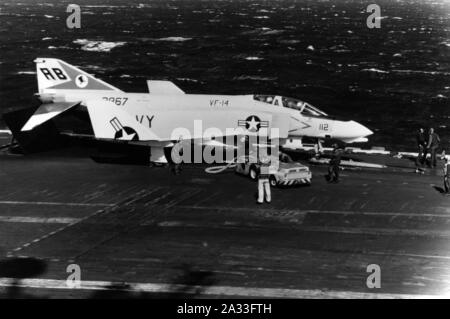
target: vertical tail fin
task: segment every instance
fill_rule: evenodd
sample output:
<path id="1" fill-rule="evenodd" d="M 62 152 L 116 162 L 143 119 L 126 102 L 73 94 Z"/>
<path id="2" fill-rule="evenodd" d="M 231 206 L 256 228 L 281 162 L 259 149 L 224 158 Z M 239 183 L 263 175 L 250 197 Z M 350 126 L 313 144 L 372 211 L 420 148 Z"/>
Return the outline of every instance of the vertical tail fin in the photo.
<path id="1" fill-rule="evenodd" d="M 115 87 L 59 59 L 47 58 L 37 58 L 34 62 L 36 63 L 36 67 L 39 93 L 45 93 L 49 90 L 93 90 L 122 91 Z"/>

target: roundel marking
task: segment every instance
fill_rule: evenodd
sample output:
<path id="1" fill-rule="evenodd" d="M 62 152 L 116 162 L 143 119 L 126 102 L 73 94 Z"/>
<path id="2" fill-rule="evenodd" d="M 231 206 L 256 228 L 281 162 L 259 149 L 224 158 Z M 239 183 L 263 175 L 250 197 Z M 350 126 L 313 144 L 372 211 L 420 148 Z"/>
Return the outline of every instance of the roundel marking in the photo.
<path id="1" fill-rule="evenodd" d="M 85 88 L 88 84 L 88 77 L 82 73 L 75 78 L 75 84 L 80 88 Z"/>

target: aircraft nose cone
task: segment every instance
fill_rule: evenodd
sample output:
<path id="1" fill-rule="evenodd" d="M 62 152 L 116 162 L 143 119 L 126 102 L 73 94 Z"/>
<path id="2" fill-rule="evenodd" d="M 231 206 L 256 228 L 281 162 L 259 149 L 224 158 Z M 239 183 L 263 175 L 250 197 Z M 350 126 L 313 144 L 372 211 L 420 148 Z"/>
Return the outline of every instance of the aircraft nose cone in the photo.
<path id="1" fill-rule="evenodd" d="M 372 131 L 365 126 L 357 122 L 352 121 L 353 123 L 354 128 L 354 132 L 355 136 L 365 137 L 373 134 L 373 131 Z"/>
<path id="2" fill-rule="evenodd" d="M 373 134 L 373 132 L 363 125 L 357 122 L 350 120 L 352 121 L 336 121 L 333 128 L 334 132 L 334 137 L 338 138 L 349 139 L 362 138 L 367 136 Z"/>

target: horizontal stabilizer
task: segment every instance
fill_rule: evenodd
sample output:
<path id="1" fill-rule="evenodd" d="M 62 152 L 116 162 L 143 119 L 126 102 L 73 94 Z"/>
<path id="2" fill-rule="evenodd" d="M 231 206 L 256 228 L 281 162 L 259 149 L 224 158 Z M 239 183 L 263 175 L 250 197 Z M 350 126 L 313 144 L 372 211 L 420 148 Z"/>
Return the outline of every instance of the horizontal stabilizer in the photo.
<path id="1" fill-rule="evenodd" d="M 30 118 L 23 127 L 20 131 L 29 131 L 41 124 L 49 120 L 67 110 L 79 104 L 81 102 L 60 102 L 54 103 L 42 104 Z"/>
<path id="2" fill-rule="evenodd" d="M 184 94 L 186 93 L 182 90 L 172 82 L 168 81 L 147 80 L 147 84 L 148 88 L 150 94 L 161 95 L 175 95 Z"/>
<path id="3" fill-rule="evenodd" d="M 125 141 L 159 141 L 160 139 L 151 129 L 141 124 L 127 112 L 120 108 L 111 106 L 110 102 L 102 100 L 89 100 L 86 104 L 93 129 L 96 138 L 120 140 Z"/>

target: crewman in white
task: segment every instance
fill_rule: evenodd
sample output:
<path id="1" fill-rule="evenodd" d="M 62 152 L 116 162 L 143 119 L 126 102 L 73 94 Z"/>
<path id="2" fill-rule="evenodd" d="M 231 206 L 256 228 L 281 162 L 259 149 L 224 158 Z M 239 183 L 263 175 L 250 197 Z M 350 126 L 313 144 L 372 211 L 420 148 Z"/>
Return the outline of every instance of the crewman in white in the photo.
<path id="1" fill-rule="evenodd" d="M 260 160 L 258 172 L 258 196 L 257 203 L 261 205 L 264 201 L 264 198 L 267 203 L 271 203 L 271 192 L 269 179 L 270 177 L 269 168 L 270 170 L 270 158 L 267 156 L 263 156 Z"/>

